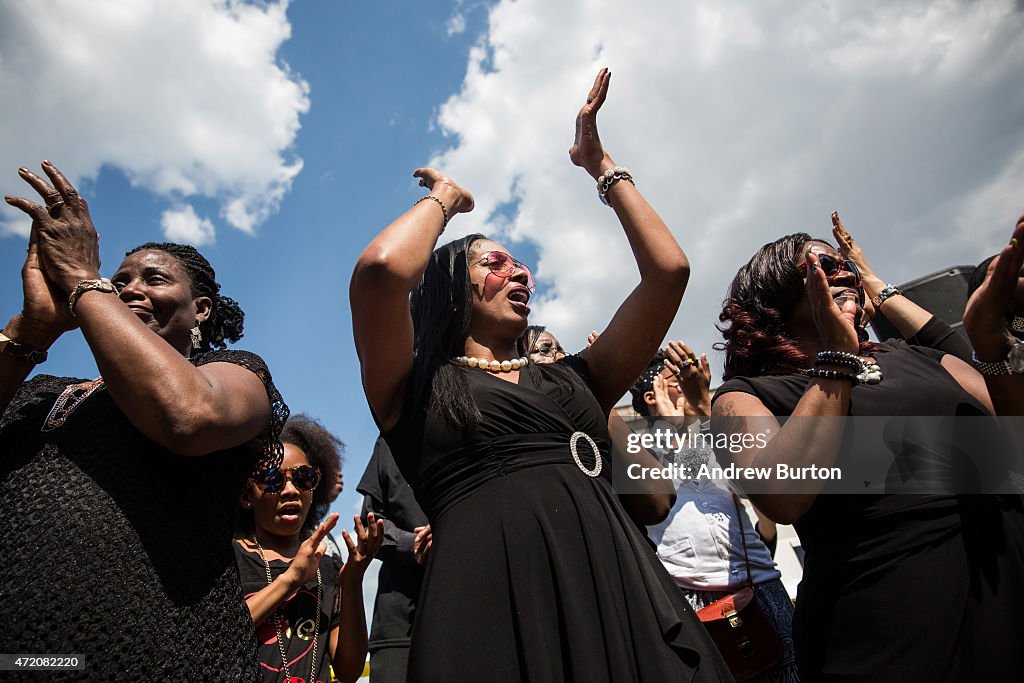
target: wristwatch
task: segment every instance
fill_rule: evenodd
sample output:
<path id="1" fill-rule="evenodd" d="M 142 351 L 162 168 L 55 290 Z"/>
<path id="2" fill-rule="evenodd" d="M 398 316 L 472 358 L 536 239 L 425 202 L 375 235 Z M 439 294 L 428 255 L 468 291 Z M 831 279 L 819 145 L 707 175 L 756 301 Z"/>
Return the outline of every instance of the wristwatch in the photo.
<path id="1" fill-rule="evenodd" d="M 84 280 L 79 282 L 69 296 L 68 304 L 70 312 L 75 316 L 74 307 L 81 295 L 87 291 L 98 291 L 106 293 L 117 293 L 116 288 L 108 278 Z"/>
<path id="2" fill-rule="evenodd" d="M 871 299 L 872 304 L 876 310 L 890 297 L 898 295 L 903 295 L 903 292 L 895 285 L 890 283 L 885 286 L 876 296 Z"/>
<path id="3" fill-rule="evenodd" d="M 1005 360 L 996 362 L 985 362 L 978 360 L 977 355 L 973 356 L 974 363 L 978 371 L 983 375 L 1001 375 L 1024 374 L 1024 342 L 1018 341 L 1011 348 Z"/>
<path id="4" fill-rule="evenodd" d="M 1 332 L 0 333 L 0 354 L 6 355 L 35 364 L 43 363 L 48 358 L 48 352 L 34 347 L 16 342 Z"/>

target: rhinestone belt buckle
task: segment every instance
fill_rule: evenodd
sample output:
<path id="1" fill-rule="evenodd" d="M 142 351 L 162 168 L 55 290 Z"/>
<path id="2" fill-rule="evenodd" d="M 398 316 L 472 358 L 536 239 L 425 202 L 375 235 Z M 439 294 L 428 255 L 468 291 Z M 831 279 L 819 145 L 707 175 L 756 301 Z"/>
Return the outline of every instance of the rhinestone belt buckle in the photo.
<path id="1" fill-rule="evenodd" d="M 602 470 L 602 458 L 597 443 L 585 432 L 578 431 L 573 433 L 570 438 L 569 445 L 572 456 L 579 469 L 585 474 L 590 477 L 598 477 Z M 590 470 L 585 466 L 580 457 L 577 448 L 577 442 L 581 439 L 585 439 L 589 444 L 593 450 L 595 458 L 595 464 L 594 469 Z"/>

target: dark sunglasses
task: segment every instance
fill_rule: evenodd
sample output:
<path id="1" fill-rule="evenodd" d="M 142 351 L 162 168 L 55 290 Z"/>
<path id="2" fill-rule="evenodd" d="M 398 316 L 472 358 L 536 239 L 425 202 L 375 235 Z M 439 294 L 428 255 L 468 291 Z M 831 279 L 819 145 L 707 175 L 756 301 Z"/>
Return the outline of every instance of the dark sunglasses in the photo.
<path id="1" fill-rule="evenodd" d="M 296 488 L 302 491 L 313 491 L 320 481 L 320 471 L 318 467 L 304 465 L 288 468 L 271 468 L 261 473 L 253 480 L 264 494 L 277 494 L 283 491 L 287 481 L 290 480 Z"/>
<path id="2" fill-rule="evenodd" d="M 827 278 L 831 278 L 841 271 L 846 271 L 851 273 L 855 276 L 856 284 L 860 286 L 862 278 L 861 274 L 855 263 L 851 260 L 845 259 L 838 259 L 828 254 L 822 253 L 817 254 L 819 264 Z M 805 261 L 798 266 L 799 271 L 806 276 L 809 264 Z"/>
<path id="3" fill-rule="evenodd" d="M 527 265 L 513 258 L 507 253 L 500 251 L 490 251 L 484 253 L 481 259 L 472 265 L 478 265 L 483 264 L 487 266 L 493 274 L 506 279 L 512 276 L 517 268 L 522 271 L 527 275 L 527 286 L 531 292 L 535 292 L 535 283 L 532 271 Z"/>

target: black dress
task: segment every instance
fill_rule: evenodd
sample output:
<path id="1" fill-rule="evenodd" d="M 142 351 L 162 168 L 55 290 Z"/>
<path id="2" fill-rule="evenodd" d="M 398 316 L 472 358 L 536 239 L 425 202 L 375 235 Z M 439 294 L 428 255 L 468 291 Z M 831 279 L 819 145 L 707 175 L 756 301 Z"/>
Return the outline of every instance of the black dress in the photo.
<path id="1" fill-rule="evenodd" d="M 795 525 L 806 554 L 803 579 L 799 587 L 793 629 L 801 678 L 810 681 L 1020 681 L 1024 671 L 1024 625 L 1019 612 L 1024 603 L 1024 515 L 1020 495 L 829 494 L 827 487 Z M 895 424 L 904 416 L 957 416 L 984 421 L 985 409 L 938 364 L 943 352 L 890 339 L 874 355 L 885 374 L 881 384 L 853 386 L 849 415 L 892 417 Z M 727 401 L 730 391 L 754 394 L 775 416 L 790 416 L 810 380 L 795 374 L 731 379 L 719 388 L 714 401 Z M 873 435 L 848 423 L 837 465 L 850 465 L 851 454 L 872 457 L 865 440 Z M 957 457 L 978 457 L 970 449 L 998 448 L 1001 441 L 994 430 L 975 434 L 977 443 L 966 443 Z"/>
<path id="2" fill-rule="evenodd" d="M 479 426 L 465 434 L 451 430 L 442 419 L 407 407 L 398 425 L 384 436 L 432 524 L 433 542 L 414 627 L 409 667 L 409 681 L 579 681 L 594 682 L 732 680 L 711 641 L 644 538 L 622 508 L 611 486 L 607 419 L 587 385 L 586 362 L 574 356 L 560 362 L 574 369 L 571 382 L 557 381 L 549 368 L 531 364 L 520 372 L 518 386 L 476 368 L 463 368 L 483 418 Z M 589 435 L 599 445 L 602 467 L 598 477 L 587 476 L 597 468 L 597 459 L 585 438 L 577 437 L 578 466 L 570 452 L 570 442 L 577 431 Z"/>
<path id="3" fill-rule="evenodd" d="M 75 680 L 173 681 L 183 680 L 258 681 L 255 633 L 242 593 L 231 545 L 240 487 L 262 455 L 258 448 L 239 447 L 199 457 L 178 456 L 149 440 L 130 423 L 105 389 L 100 388 L 80 402 L 61 425 L 43 431 L 55 402 L 66 387 L 84 380 L 38 375 L 23 385 L 0 420 L 0 620 L 0 652 L 83 655 L 85 668 Z M 265 439 L 275 440 L 288 413 L 261 358 L 240 351 L 219 351 L 192 358 L 193 365 L 227 361 L 250 369 L 263 380 L 274 411 Z"/>

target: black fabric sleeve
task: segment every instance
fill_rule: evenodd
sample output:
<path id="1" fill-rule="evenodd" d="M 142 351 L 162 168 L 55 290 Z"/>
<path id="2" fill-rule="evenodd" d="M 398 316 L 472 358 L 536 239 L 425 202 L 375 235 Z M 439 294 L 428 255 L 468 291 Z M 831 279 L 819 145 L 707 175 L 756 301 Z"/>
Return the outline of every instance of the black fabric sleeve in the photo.
<path id="1" fill-rule="evenodd" d="M 264 385 L 270 402 L 271 412 L 270 420 L 260 440 L 262 444 L 262 455 L 253 472 L 258 472 L 280 467 L 283 457 L 283 446 L 278 438 L 291 412 L 273 382 L 269 369 L 261 357 L 253 353 L 239 350 L 217 350 L 190 357 L 190 362 L 197 367 L 216 362 L 226 362 L 244 367 L 258 376 Z"/>
<path id="2" fill-rule="evenodd" d="M 364 520 L 369 512 L 373 512 L 376 517 L 383 520 L 384 538 L 376 557 L 382 561 L 410 565 L 417 565 L 413 553 L 413 543 L 417 534 L 399 527 L 391 520 L 388 501 L 390 492 L 396 483 L 389 474 L 385 466 L 387 459 L 383 451 L 387 446 L 383 439 L 378 439 L 367 467 L 357 487 L 357 491 L 364 494 L 362 516 Z"/>
<path id="3" fill-rule="evenodd" d="M 936 349 L 952 355 L 968 363 L 972 363 L 972 349 L 963 336 L 958 333 L 943 320 L 937 316 L 932 316 L 926 324 L 914 335 L 906 340 L 908 344 Z"/>

